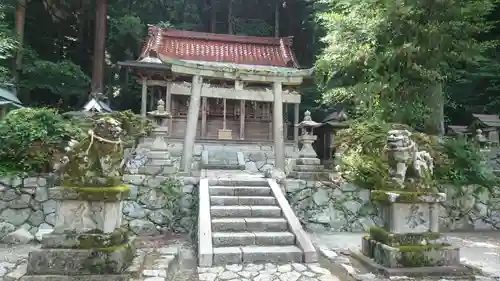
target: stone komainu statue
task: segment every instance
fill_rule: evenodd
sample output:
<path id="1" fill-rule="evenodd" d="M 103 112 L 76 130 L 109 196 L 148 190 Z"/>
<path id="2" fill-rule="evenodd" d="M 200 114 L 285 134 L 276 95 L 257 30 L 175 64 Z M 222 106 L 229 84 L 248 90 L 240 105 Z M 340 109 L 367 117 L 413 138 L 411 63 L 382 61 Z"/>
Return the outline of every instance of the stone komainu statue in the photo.
<path id="1" fill-rule="evenodd" d="M 109 116 L 104 116 L 92 121 L 92 127 L 80 141 L 73 140 L 69 142 L 66 148 L 66 155 L 61 159 L 61 163 L 56 172 L 60 175 L 63 185 L 74 187 L 100 187 L 115 186 L 121 183 L 121 177 L 123 173 L 123 146 L 121 138 L 124 132 L 119 121 Z"/>
<path id="2" fill-rule="evenodd" d="M 411 167 L 417 178 L 422 180 L 432 177 L 434 166 L 432 156 L 426 151 L 419 151 L 417 145 L 411 138 L 411 133 L 407 130 L 392 130 L 388 132 L 387 141 L 385 148 L 385 150 L 388 156 L 389 168 L 389 175 L 392 181 L 401 188 L 404 188 L 404 184 L 407 174 L 408 167 Z"/>

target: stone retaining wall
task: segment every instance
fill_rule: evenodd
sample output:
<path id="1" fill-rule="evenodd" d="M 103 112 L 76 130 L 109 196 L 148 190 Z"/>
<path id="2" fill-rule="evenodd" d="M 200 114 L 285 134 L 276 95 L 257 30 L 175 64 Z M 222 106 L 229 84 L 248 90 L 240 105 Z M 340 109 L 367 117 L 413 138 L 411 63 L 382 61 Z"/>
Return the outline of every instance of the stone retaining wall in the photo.
<path id="1" fill-rule="evenodd" d="M 130 196 L 123 204 L 123 224 L 134 233 L 140 235 L 153 235 L 168 231 L 193 231 L 197 213 L 196 194 L 198 179 L 194 177 L 184 177 L 176 179 L 182 187 L 180 191 L 180 201 L 171 201 L 176 197 L 175 190 L 167 187 L 173 183 L 172 178 L 157 176 L 148 176 L 135 174 L 123 176 L 124 183 L 131 187 Z M 303 223 L 311 230 L 324 229 L 336 231 L 364 231 L 371 226 L 381 224 L 376 210 L 369 200 L 369 191 L 358 188 L 351 184 L 341 184 L 287 179 L 283 186 L 290 203 Z M 0 184 L 0 242 L 17 243 L 24 243 L 40 238 L 42 234 L 52 230 L 56 214 L 56 202 L 49 197 L 48 189 L 54 184 L 50 178 L 41 177 L 12 182 L 0 180 L 5 184 Z M 459 188 L 447 187 L 448 199 L 441 208 L 440 224 L 442 231 L 465 230 L 500 230 L 500 196 L 484 192 L 478 194 L 473 191 L 474 187 L 465 187 Z"/>
<path id="2" fill-rule="evenodd" d="M 153 235 L 172 230 L 190 232 L 193 228 L 193 204 L 195 200 L 193 193 L 198 183 L 197 179 L 189 177 L 175 179 L 157 176 L 131 175 L 125 175 L 123 181 L 132 188 L 129 197 L 123 204 L 123 225 L 137 235 Z M 57 203 L 49 197 L 48 188 L 53 187 L 53 181 L 49 178 L 41 177 L 24 179 L 24 183 L 19 180 L 0 180 L 0 220 L 0 242 L 9 243 L 25 243 L 35 240 L 40 240 L 42 234 L 51 231 L 55 223 Z M 168 188 L 169 184 L 178 184 L 182 186 L 181 190 L 180 203 L 171 199 L 177 197 L 175 188 Z"/>
<path id="3" fill-rule="evenodd" d="M 370 203 L 370 192 L 347 183 L 338 184 L 330 182 L 326 183 L 287 179 L 283 185 L 288 199 L 298 216 L 306 227 L 312 230 L 324 230 L 353 232 L 366 231 L 369 227 L 381 224 L 375 207 Z M 447 201 L 442 204 L 440 211 L 440 227 L 442 231 L 453 231 L 496 230 L 500 229 L 500 194 L 494 195 L 486 191 L 480 193 L 474 192 L 475 187 L 447 187 L 442 189 L 447 193 Z"/>

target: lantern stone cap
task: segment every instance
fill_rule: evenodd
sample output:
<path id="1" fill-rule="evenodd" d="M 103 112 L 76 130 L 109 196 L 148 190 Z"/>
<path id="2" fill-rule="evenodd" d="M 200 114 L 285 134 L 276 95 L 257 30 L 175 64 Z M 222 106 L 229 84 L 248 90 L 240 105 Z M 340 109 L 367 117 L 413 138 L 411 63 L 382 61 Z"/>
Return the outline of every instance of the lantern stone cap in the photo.
<path id="1" fill-rule="evenodd" d="M 298 124 L 295 125 L 298 127 L 305 128 L 309 127 L 310 128 L 314 128 L 319 126 L 323 124 L 322 123 L 318 123 L 312 120 L 311 116 L 311 112 L 308 110 L 306 110 L 304 114 L 304 118 L 303 121 Z"/>

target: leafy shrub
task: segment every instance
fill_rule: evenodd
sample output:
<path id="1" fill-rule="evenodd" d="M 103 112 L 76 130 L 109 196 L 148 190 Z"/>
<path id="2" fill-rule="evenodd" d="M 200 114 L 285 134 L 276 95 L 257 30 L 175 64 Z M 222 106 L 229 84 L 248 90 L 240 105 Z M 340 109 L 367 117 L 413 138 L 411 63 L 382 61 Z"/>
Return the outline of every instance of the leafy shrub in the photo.
<path id="1" fill-rule="evenodd" d="M 392 129 L 406 129 L 412 132 L 412 139 L 417 143 L 419 150 L 425 150 L 429 152 L 435 161 L 434 178 L 433 184 L 437 186 L 441 184 L 452 184 L 457 186 L 476 185 L 491 189 L 499 182 L 492 169 L 485 161 L 485 157 L 474 142 L 470 142 L 463 138 L 438 138 L 414 131 L 406 125 L 387 123 L 379 120 L 371 121 L 354 121 L 350 128 L 339 131 L 337 139 L 344 151 L 343 159 L 342 176 L 347 180 L 363 188 L 370 189 L 384 188 L 388 182 L 388 165 L 384 148 L 388 131 Z"/>
<path id="2" fill-rule="evenodd" d="M 82 134 L 82 130 L 78 127 L 72 125 L 70 121 L 66 120 L 54 110 L 46 108 L 24 108 L 11 111 L 4 119 L 0 121 L 0 173 L 6 175 L 23 175 L 31 173 L 46 173 L 52 171 L 52 165 L 54 161 L 63 150 L 65 145 L 70 139 L 75 138 Z"/>
<path id="3" fill-rule="evenodd" d="M 153 128 L 153 124 L 152 124 L 151 120 L 147 119 L 145 125 L 141 116 L 134 113 L 130 110 L 124 111 L 117 111 L 109 114 L 114 118 L 121 122 L 122 127 L 126 134 L 124 142 L 130 145 L 133 145 L 138 143 L 139 138 L 150 134 Z M 143 131 L 143 125 L 145 126 Z"/>
<path id="4" fill-rule="evenodd" d="M 495 175 L 491 166 L 487 164 L 484 156 L 480 151 L 479 146 L 474 142 L 469 141 L 464 137 L 446 138 L 439 147 L 439 151 L 442 156 L 435 170 L 437 178 L 444 183 L 450 183 L 457 186 L 474 185 L 485 188 L 491 191 L 494 186 L 498 184 L 498 179 Z"/>
<path id="5" fill-rule="evenodd" d="M 70 139 L 81 141 L 92 126 L 93 122 L 103 115 L 97 115 L 91 118 L 66 118 L 59 114 L 55 110 L 47 108 L 24 108 L 11 111 L 0 123 L 0 175 L 25 175 L 39 173 L 48 173 L 53 171 L 53 164 L 58 162 L 64 153 L 64 149 Z M 128 111 L 110 113 L 111 116 L 121 122 L 125 133 L 125 142 L 136 146 L 140 137 L 151 132 L 153 126 L 149 119 L 145 125 L 145 133 L 142 129 L 142 120 L 140 116 Z"/>

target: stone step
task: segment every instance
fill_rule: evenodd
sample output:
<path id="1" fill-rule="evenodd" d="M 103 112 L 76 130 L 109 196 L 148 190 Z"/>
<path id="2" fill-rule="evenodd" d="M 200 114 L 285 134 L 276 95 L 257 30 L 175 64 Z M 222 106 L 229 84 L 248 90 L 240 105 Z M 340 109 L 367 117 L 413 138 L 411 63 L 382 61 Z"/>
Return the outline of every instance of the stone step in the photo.
<path id="1" fill-rule="evenodd" d="M 213 260 L 215 265 L 250 263 L 261 263 L 265 262 L 274 263 L 287 263 L 294 262 L 301 263 L 303 260 L 303 254 L 302 250 L 295 246 L 246 246 L 242 247 L 213 247 Z"/>
<path id="2" fill-rule="evenodd" d="M 216 247 L 245 246 L 254 245 L 268 246 L 277 245 L 295 245 L 295 235 L 289 232 L 214 232 L 212 235 L 213 245 Z"/>
<path id="3" fill-rule="evenodd" d="M 323 172 L 324 170 L 324 166 L 322 165 L 297 165 L 292 169 L 296 171 L 315 172 Z"/>
<path id="4" fill-rule="evenodd" d="M 281 208 L 278 206 L 266 206 L 252 205 L 250 206 L 233 205 L 229 206 L 210 206 L 211 212 L 211 216 L 214 217 L 281 217 L 282 213 L 281 212 Z"/>
<path id="5" fill-rule="evenodd" d="M 230 187 L 239 186 L 248 186 L 257 187 L 268 186 L 268 179 L 255 177 L 256 178 L 244 177 L 229 177 L 227 178 L 213 178 L 208 180 L 209 187 L 210 186 L 232 186 Z"/>
<path id="6" fill-rule="evenodd" d="M 167 160 L 171 158 L 170 153 L 167 151 L 150 151 L 147 153 L 147 157 L 150 159 L 157 159 L 161 160 L 162 159 Z"/>
<path id="7" fill-rule="evenodd" d="M 267 186 L 210 186 L 210 195 L 213 196 L 271 196 L 271 188 Z"/>
<path id="8" fill-rule="evenodd" d="M 317 180 L 324 180 L 328 179 L 328 174 L 325 172 L 307 172 L 291 171 L 288 175 L 289 178 L 292 178 L 306 180 L 312 180 L 310 181 Z"/>
<path id="9" fill-rule="evenodd" d="M 145 166 L 159 166 L 157 167 L 166 166 L 173 166 L 173 161 L 170 159 L 150 159 L 146 162 Z"/>
<path id="10" fill-rule="evenodd" d="M 145 164 L 147 165 L 139 168 L 139 173 L 147 175 L 169 175 L 177 172 L 177 168 L 173 166 L 151 166 L 147 164 Z"/>
<path id="11" fill-rule="evenodd" d="M 232 164 L 218 164 L 208 163 L 210 164 L 205 164 L 204 163 L 203 168 L 207 169 L 220 170 L 245 170 L 245 166 L 244 165 Z"/>
<path id="12" fill-rule="evenodd" d="M 266 231 L 273 232 L 288 231 L 288 224 L 285 218 L 261 218 L 255 217 L 257 218 L 212 218 L 212 232 L 228 232 L 232 231 L 237 232 L 261 232 Z"/>
<path id="13" fill-rule="evenodd" d="M 211 196 L 210 201 L 212 206 L 221 205 L 267 205 L 271 206 L 277 204 L 275 198 L 270 196 Z"/>
<path id="14" fill-rule="evenodd" d="M 296 161 L 296 165 L 321 165 L 321 160 L 317 158 L 297 158 Z"/>

